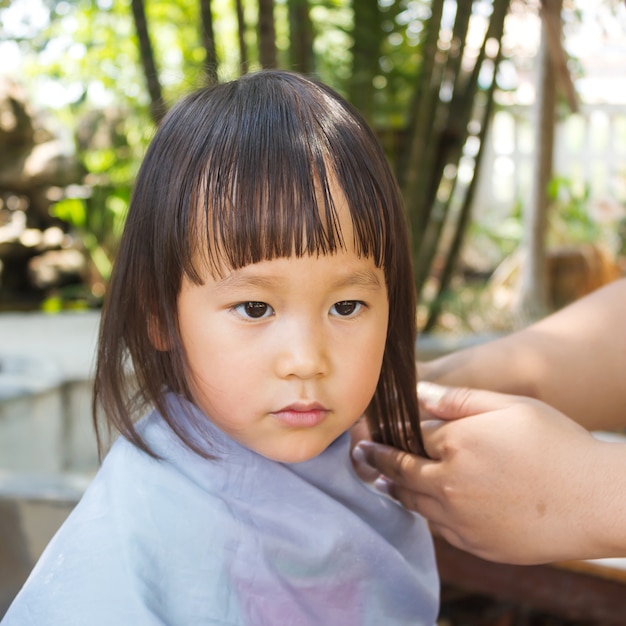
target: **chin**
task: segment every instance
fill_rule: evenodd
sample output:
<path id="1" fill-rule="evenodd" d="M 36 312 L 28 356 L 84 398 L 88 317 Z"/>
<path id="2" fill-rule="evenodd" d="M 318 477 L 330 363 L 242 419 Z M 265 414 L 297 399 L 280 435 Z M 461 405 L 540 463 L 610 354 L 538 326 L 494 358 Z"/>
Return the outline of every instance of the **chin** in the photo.
<path id="1" fill-rule="evenodd" d="M 291 449 L 276 451 L 269 451 L 266 453 L 259 451 L 258 452 L 267 458 L 276 462 L 291 464 L 303 462 L 313 459 L 324 451 L 330 445 L 331 444 L 329 443 L 322 446 L 313 446 L 303 447 L 299 449 Z"/>

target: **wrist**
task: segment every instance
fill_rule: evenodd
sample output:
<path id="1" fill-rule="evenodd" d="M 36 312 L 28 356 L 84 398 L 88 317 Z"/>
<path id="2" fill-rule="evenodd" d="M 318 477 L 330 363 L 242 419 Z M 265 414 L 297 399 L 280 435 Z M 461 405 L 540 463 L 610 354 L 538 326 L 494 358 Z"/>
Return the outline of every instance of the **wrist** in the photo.
<path id="1" fill-rule="evenodd" d="M 589 459 L 583 464 L 590 480 L 589 490 L 590 496 L 587 502 L 579 502 L 586 511 L 582 517 L 584 530 L 583 548 L 589 548 L 589 558 L 625 557 L 626 551 L 626 443 L 594 441 L 594 449 Z"/>
<path id="2" fill-rule="evenodd" d="M 470 387 L 476 386 L 473 374 L 474 369 L 471 364 L 471 348 L 443 355 L 439 357 L 426 361 L 418 362 L 418 380 L 423 380 L 447 386 Z"/>

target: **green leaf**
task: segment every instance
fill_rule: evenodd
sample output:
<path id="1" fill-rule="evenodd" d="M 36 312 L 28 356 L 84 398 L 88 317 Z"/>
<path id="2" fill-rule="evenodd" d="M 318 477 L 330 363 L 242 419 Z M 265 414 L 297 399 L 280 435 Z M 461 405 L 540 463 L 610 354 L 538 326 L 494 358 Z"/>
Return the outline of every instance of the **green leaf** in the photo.
<path id="1" fill-rule="evenodd" d="M 87 214 L 84 200 L 76 198 L 67 198 L 55 203 L 51 208 L 51 214 L 61 220 L 66 222 L 76 228 L 81 229 L 85 227 L 87 222 Z"/>

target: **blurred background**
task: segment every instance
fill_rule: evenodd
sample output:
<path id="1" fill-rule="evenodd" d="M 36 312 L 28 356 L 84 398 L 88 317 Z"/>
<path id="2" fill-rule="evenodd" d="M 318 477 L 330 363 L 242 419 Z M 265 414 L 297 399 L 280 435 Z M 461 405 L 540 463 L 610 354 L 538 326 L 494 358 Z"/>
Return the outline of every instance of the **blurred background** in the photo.
<path id="1" fill-rule="evenodd" d="M 528 324 L 625 273 L 626 267 L 626 5 L 611 0 L 0 0 L 0 617 L 56 527 L 73 506 L 98 465 L 90 420 L 90 375 L 99 316 L 137 168 L 160 119 L 174 101 L 192 89 L 266 67 L 290 69 L 318 76 L 359 107 L 378 135 L 402 188 L 411 228 L 422 358 Z M 537 616 L 490 601 L 467 609 L 467 594 L 453 588 L 446 597 L 443 624 L 565 624 L 554 617 Z"/>
<path id="2" fill-rule="evenodd" d="M 420 330 L 461 333 L 506 330 L 542 315 L 623 272 L 626 132 L 625 3 L 609 0 L 293 0 L 1 0 L 0 5 L 0 309 L 5 311 L 98 308 L 102 302 L 137 167 L 154 129 L 171 102 L 193 88 L 264 67 L 287 68 L 314 74 L 340 91 L 362 111 L 379 134 L 403 190 L 412 228 Z"/>

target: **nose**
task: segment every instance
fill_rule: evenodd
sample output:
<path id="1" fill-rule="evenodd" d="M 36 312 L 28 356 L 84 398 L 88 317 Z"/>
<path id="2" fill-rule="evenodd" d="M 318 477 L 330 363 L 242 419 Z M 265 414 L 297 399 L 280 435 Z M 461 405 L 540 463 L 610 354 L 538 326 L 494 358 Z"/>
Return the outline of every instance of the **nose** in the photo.
<path id="1" fill-rule="evenodd" d="M 325 375 L 328 369 L 328 363 L 327 344 L 321 324 L 317 324 L 308 320 L 298 320 L 286 325 L 281 337 L 275 338 L 278 343 L 275 364 L 277 375 L 282 378 L 293 377 L 303 379 L 310 379 Z"/>

